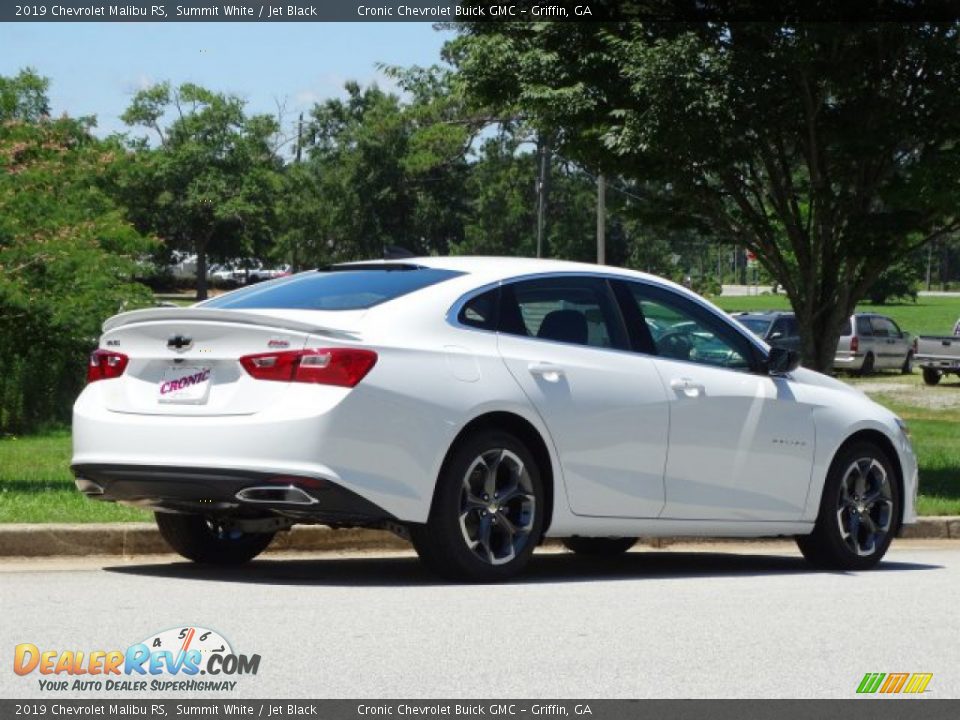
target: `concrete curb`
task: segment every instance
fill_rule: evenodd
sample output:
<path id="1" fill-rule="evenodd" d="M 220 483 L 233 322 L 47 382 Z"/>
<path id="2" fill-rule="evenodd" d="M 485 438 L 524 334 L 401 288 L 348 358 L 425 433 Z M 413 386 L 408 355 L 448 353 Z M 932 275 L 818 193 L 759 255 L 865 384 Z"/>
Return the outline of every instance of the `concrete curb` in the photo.
<path id="1" fill-rule="evenodd" d="M 107 555 L 127 556 L 171 553 L 153 523 L 110 523 L 106 524 L 0 524 L 0 557 L 41 557 Z M 334 530 L 328 527 L 303 525 L 278 534 L 267 552 L 308 551 L 402 550 L 410 547 L 408 543 L 387 531 L 360 529 Z M 904 528 L 902 537 L 912 539 L 945 539 L 960 540 L 960 516 L 922 517 L 918 523 Z M 670 537 L 666 538 L 645 538 L 643 542 L 654 547 L 662 547 L 680 542 L 718 542 L 715 538 Z M 547 545 L 555 545 L 558 541 L 548 540 Z M 730 542 L 750 542 L 746 540 L 728 540 Z"/>

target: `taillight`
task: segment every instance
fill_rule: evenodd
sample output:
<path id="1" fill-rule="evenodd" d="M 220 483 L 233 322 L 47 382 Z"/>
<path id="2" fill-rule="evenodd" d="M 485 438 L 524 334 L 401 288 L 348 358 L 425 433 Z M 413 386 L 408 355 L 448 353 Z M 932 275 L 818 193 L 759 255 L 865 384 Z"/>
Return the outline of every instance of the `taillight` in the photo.
<path id="1" fill-rule="evenodd" d="M 850 341 L 850 345 L 849 347 L 851 353 L 857 353 L 859 349 L 859 340 L 858 336 L 853 336 Z"/>
<path id="2" fill-rule="evenodd" d="M 370 371 L 377 361 L 377 354 L 370 350 L 351 348 L 330 348 L 257 354 L 240 357 L 240 363 L 249 374 L 256 379 L 289 382 L 313 383 L 349 387 L 354 387 Z"/>
<path id="3" fill-rule="evenodd" d="M 90 354 L 87 371 L 87 382 L 91 383 L 99 380 L 116 378 L 123 374 L 128 363 L 129 359 L 125 354 L 99 349 Z"/>

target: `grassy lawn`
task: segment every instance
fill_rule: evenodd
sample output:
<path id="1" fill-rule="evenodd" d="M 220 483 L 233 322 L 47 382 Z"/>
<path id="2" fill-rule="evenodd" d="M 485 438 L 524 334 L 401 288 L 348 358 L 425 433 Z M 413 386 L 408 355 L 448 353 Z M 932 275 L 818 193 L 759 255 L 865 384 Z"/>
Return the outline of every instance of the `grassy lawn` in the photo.
<path id="1" fill-rule="evenodd" d="M 917 335 L 947 335 L 951 333 L 954 325 L 960 316 L 960 297 L 921 296 L 916 303 L 893 303 L 881 306 L 866 304 L 858 306 L 858 310 L 881 313 L 890 317 L 903 329 Z M 760 295 L 740 297 L 711 297 L 712 302 L 728 312 L 771 310 L 790 310 L 787 298 L 782 295 Z"/>
<path id="2" fill-rule="evenodd" d="M 69 431 L 59 431 L 39 436 L 1 438 L 0 443 L 0 523 L 23 522 L 99 522 L 148 520 L 151 516 L 147 512 L 110 503 L 94 502 L 81 495 L 75 488 L 69 468 L 71 447 Z"/>

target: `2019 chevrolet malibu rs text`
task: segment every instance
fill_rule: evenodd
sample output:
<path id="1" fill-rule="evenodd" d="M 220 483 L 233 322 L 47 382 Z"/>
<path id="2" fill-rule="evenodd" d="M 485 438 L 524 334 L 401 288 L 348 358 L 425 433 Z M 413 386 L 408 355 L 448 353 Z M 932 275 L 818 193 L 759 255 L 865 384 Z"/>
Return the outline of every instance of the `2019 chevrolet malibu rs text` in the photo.
<path id="1" fill-rule="evenodd" d="M 821 566 L 861 570 L 877 564 L 902 524 L 914 522 L 918 467 L 905 427 L 895 415 L 840 381 L 798 367 L 795 352 L 769 347 L 705 300 L 669 281 L 619 268 L 525 259 L 459 257 L 345 264 L 265 282 L 186 308 L 147 309 L 109 318 L 87 371 L 90 381 L 74 406 L 72 465 L 78 488 L 92 498 L 153 508 L 161 534 L 178 553 L 197 562 L 240 563 L 257 556 L 278 532 L 298 523 L 389 528 L 408 536 L 425 564 L 441 574 L 459 579 L 498 580 L 520 572 L 543 537 L 560 537 L 575 552 L 600 555 L 624 552 L 640 535 L 795 536 L 805 557 Z"/>

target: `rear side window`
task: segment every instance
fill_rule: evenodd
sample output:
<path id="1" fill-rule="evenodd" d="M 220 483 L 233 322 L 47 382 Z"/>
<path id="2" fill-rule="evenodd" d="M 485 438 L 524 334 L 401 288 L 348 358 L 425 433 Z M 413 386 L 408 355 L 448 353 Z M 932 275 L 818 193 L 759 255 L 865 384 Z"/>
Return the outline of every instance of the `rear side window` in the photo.
<path id="1" fill-rule="evenodd" d="M 874 333 L 869 317 L 857 316 L 856 318 L 857 334 L 862 337 L 872 337 Z M 843 334 L 850 334 L 848 331 Z"/>
<path id="2" fill-rule="evenodd" d="M 606 282 L 598 278 L 569 276 L 523 281 L 504 286 L 501 306 L 500 331 L 510 334 L 525 336 L 551 341 L 605 348 L 626 349 L 627 345 L 612 294 Z"/>
<path id="3" fill-rule="evenodd" d="M 480 329 L 496 331 L 500 292 L 498 287 L 475 297 L 469 300 L 462 308 L 457 319 L 461 324 Z"/>
<path id="4" fill-rule="evenodd" d="M 286 278 L 245 288 L 204 303 L 201 307 L 232 309 L 356 310 L 368 308 L 463 274 L 455 271 L 414 266 L 391 267 L 383 269 L 371 267 L 356 270 L 340 269 L 302 273 Z"/>

